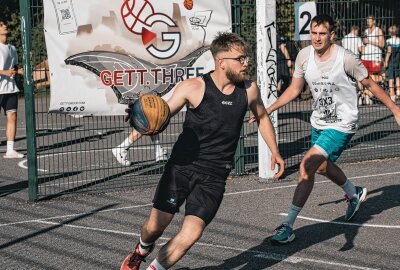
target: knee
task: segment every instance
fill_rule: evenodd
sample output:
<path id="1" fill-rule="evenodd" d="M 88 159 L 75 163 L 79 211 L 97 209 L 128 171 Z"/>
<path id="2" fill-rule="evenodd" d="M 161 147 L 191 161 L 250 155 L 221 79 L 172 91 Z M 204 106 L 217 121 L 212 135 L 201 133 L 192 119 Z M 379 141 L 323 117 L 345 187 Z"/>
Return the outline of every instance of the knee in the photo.
<path id="1" fill-rule="evenodd" d="M 321 168 L 321 167 L 317 169 L 316 173 L 320 175 L 327 176 L 327 172 L 326 168 Z"/>
<path id="2" fill-rule="evenodd" d="M 202 234 L 202 232 L 192 233 L 194 232 L 190 233 L 180 232 L 179 234 L 178 232 L 177 239 L 178 241 L 180 246 L 184 249 L 188 249 L 192 246 L 201 238 Z"/>
<path id="3" fill-rule="evenodd" d="M 159 237 L 160 236 L 163 234 L 165 228 L 156 223 L 148 223 L 150 222 L 146 223 L 143 229 L 145 230 L 148 235 Z"/>
<path id="4" fill-rule="evenodd" d="M 314 179 L 313 174 L 314 176 L 314 172 L 312 172 L 306 169 L 305 166 L 301 165 L 300 167 L 299 174 L 299 182 L 308 182 L 313 180 Z"/>
<path id="5" fill-rule="evenodd" d="M 7 117 L 8 121 L 16 121 L 17 117 L 17 113 L 15 112 L 7 112 Z"/>
<path id="6" fill-rule="evenodd" d="M 328 171 L 328 167 L 330 163 L 329 161 L 326 161 L 322 163 L 317 169 L 316 173 L 321 174 L 319 175 L 327 176 L 328 172 L 326 171 Z"/>

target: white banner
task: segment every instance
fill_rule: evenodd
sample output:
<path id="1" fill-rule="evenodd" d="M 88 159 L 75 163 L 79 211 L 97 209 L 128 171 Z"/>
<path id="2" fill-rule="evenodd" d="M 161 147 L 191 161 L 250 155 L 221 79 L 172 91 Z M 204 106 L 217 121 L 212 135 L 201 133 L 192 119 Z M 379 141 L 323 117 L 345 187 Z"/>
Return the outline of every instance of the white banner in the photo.
<path id="1" fill-rule="evenodd" d="M 314 2 L 295 2 L 295 33 L 294 40 L 310 40 L 310 34 L 311 22 L 312 18 L 316 16 L 317 15 L 316 8 L 316 3 Z"/>
<path id="2" fill-rule="evenodd" d="M 123 114 L 128 102 L 137 98 L 139 93 L 156 93 L 167 98 L 177 83 L 185 79 L 203 74 L 214 68 L 214 63 L 208 46 L 219 31 L 231 31 L 231 5 L 229 0 L 209 1 L 177 0 L 162 1 L 148 0 L 44 0 L 44 28 L 50 73 L 51 97 L 49 112 L 103 115 L 116 115 Z"/>

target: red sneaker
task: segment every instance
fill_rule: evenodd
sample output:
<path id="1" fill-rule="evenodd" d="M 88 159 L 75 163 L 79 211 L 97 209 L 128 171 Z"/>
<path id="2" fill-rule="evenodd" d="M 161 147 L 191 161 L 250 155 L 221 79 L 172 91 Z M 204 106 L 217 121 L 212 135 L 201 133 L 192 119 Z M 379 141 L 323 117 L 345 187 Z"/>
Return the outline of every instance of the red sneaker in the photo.
<path id="1" fill-rule="evenodd" d="M 145 255 L 140 254 L 139 249 L 139 243 L 138 243 L 135 248 L 134 251 L 129 254 L 124 260 L 121 266 L 120 270 L 139 270 L 139 269 L 141 262 L 145 262 L 145 259 L 150 252 L 154 249 L 154 245 L 150 248 L 149 252 Z"/>

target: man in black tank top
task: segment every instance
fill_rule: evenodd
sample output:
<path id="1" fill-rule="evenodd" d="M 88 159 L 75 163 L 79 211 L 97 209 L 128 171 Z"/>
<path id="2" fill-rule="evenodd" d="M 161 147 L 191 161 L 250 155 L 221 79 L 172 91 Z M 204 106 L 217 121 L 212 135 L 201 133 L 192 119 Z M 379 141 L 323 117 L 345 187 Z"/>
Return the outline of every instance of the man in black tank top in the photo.
<path id="1" fill-rule="evenodd" d="M 272 152 L 271 164 L 279 164 L 279 171 L 274 178 L 279 178 L 284 172 L 284 163 L 278 151 L 274 130 L 261 98 L 259 89 L 255 83 L 245 79 L 249 62 L 248 57 L 249 47 L 242 38 L 233 33 L 220 33 L 213 41 L 210 48 L 215 62 L 215 70 L 201 77 L 186 80 L 179 84 L 170 98 L 167 102 L 172 116 L 186 106 L 187 110 L 183 130 L 174 146 L 169 160 L 157 188 L 153 201 L 153 207 L 147 220 L 142 228 L 140 238 L 135 248 L 126 258 L 122 264 L 121 270 L 133 269 L 138 270 L 141 263 L 152 250 L 156 241 L 170 223 L 182 204 L 186 201 L 185 208 L 185 216 L 180 232 L 161 248 L 156 258 L 150 265 L 148 269 L 168 269 L 184 256 L 189 249 L 201 236 L 205 228 L 214 217 L 222 201 L 226 179 L 229 174 L 232 162 L 244 117 L 248 106 L 252 111 L 259 125 L 260 133 Z"/>

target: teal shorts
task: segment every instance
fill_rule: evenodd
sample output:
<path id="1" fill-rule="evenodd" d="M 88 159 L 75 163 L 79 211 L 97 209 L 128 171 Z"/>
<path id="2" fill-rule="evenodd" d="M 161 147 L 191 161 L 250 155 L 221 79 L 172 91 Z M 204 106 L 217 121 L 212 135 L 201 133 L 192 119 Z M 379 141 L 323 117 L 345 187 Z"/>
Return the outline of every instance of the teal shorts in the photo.
<path id="1" fill-rule="evenodd" d="M 331 129 L 319 130 L 312 127 L 312 136 L 311 140 L 312 146 L 317 148 L 329 161 L 335 162 L 346 148 L 354 133 L 345 133 L 337 130 Z"/>

